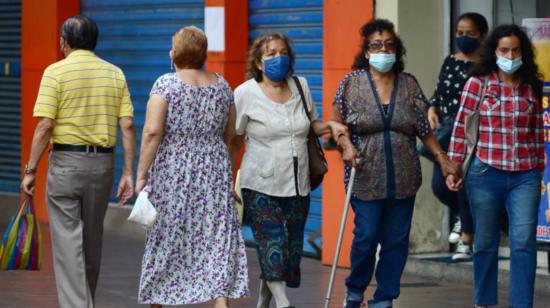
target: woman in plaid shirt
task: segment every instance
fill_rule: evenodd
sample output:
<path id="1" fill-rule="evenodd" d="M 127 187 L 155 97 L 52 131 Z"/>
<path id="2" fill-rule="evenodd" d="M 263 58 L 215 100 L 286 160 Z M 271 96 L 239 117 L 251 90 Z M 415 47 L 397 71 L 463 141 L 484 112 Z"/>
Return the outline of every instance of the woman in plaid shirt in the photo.
<path id="1" fill-rule="evenodd" d="M 499 233 L 502 213 L 507 210 L 509 221 L 510 253 L 511 260 L 509 296 L 509 305 L 513 307 L 532 307 L 536 264 L 536 234 L 537 214 L 540 198 L 541 172 L 544 168 L 544 142 L 541 99 L 543 82 L 534 58 L 533 46 L 525 33 L 517 25 L 502 25 L 493 30 L 482 47 L 481 60 L 472 68 L 471 75 L 462 92 L 460 109 L 457 115 L 449 149 L 449 157 L 458 164 L 462 163 L 466 155 L 464 122 L 466 117 L 479 108 L 480 112 L 479 132 L 475 155 L 471 162 L 465 184 L 471 205 L 475 228 L 474 257 L 475 303 L 477 308 L 497 304 L 497 285 Z M 449 189 L 457 191 L 463 182 L 449 174 L 446 181 Z M 486 87 L 484 96 L 480 97 L 484 87 Z"/>

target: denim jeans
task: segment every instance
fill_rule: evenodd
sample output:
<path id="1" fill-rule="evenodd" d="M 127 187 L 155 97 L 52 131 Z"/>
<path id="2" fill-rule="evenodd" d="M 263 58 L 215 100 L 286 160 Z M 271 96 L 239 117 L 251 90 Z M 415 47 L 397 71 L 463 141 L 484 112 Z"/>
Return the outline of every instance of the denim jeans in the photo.
<path id="1" fill-rule="evenodd" d="M 444 204 L 450 208 L 452 217 L 454 217 L 453 214 L 458 213 L 460 215 L 461 227 L 463 232 L 469 234 L 474 234 L 473 220 L 469 204 L 467 198 L 465 190 L 461 190 L 457 192 L 450 191 L 446 185 L 446 180 L 442 173 L 439 163 L 434 163 L 434 167 L 432 181 L 432 190 L 435 196 Z"/>
<path id="2" fill-rule="evenodd" d="M 466 181 L 466 187 L 472 210 L 475 228 L 474 253 L 473 259 L 474 265 L 475 301 L 477 305 L 497 305 L 497 297 L 498 251 L 501 220 L 495 217 L 501 217 L 504 211 L 508 212 L 509 226 L 510 252 L 511 261 L 510 266 L 509 305 L 515 308 L 533 307 L 533 299 L 536 263 L 536 234 L 537 216 L 541 193 L 541 172 L 537 169 L 526 171 L 510 172 L 496 169 L 481 161 L 476 157 L 472 161 Z"/>
<path id="3" fill-rule="evenodd" d="M 369 301 L 369 308 L 384 308 L 392 306 L 392 300 L 397 298 L 400 293 L 400 280 L 408 255 L 409 237 L 414 206 L 415 196 L 405 199 L 386 199 L 365 201 L 352 198 L 351 204 L 355 214 L 354 222 L 355 226 L 353 231 L 354 235 L 351 251 L 351 268 L 350 275 L 346 278 L 347 293 L 346 297 L 348 301 L 363 302 L 363 294 L 371 280 L 374 273 L 377 247 L 379 243 L 381 248 L 375 274 L 377 283 L 377 287 L 373 299 Z"/>

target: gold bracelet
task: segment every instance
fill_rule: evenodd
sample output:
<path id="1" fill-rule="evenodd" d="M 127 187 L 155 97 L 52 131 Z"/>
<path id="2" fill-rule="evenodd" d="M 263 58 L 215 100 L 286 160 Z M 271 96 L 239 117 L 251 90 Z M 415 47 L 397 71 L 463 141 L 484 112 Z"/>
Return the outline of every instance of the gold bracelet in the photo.
<path id="1" fill-rule="evenodd" d="M 24 174 L 27 175 L 31 174 L 35 174 L 36 172 L 37 167 L 33 168 L 30 168 L 27 163 L 24 167 Z"/>

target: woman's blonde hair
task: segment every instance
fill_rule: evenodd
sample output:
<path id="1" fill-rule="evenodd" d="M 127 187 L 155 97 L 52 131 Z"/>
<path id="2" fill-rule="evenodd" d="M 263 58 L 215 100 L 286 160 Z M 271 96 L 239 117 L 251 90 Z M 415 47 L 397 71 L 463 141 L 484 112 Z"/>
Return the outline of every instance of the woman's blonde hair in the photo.
<path id="1" fill-rule="evenodd" d="M 282 34 L 278 33 L 262 33 L 259 37 L 255 39 L 250 48 L 248 53 L 247 64 L 247 72 L 246 77 L 247 79 L 254 78 L 256 81 L 261 82 L 263 78 L 263 74 L 261 70 L 256 66 L 262 62 L 262 57 L 264 53 L 265 49 L 269 42 L 273 40 L 280 40 L 284 42 L 287 48 L 288 52 L 288 56 L 290 59 L 290 66 L 288 76 L 293 75 L 294 71 L 294 66 L 295 56 L 292 50 L 291 45 L 291 40 L 286 36 Z"/>
<path id="2" fill-rule="evenodd" d="M 172 36 L 172 48 L 173 54 L 172 59 L 177 68 L 201 68 L 206 60 L 207 54 L 207 38 L 204 32 L 200 29 L 194 26 L 188 26 L 181 29 Z"/>

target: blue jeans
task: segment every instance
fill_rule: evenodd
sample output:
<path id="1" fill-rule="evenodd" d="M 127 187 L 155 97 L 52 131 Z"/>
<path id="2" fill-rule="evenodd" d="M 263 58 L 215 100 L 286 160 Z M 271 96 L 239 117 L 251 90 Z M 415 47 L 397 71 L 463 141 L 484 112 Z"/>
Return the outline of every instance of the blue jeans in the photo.
<path id="1" fill-rule="evenodd" d="M 392 307 L 392 300 L 397 298 L 400 293 L 400 280 L 408 255 L 409 237 L 414 206 L 415 196 L 405 199 L 386 199 L 365 201 L 352 198 L 351 204 L 355 214 L 354 222 L 355 226 L 353 231 L 354 235 L 351 251 L 351 268 L 350 275 L 346 278 L 347 293 L 346 297 L 348 301 L 363 302 L 363 293 L 371 281 L 375 268 L 375 257 L 378 244 L 382 245 L 375 274 L 377 283 L 377 287 L 373 299 L 369 301 L 369 307 L 378 308 Z"/>
<path id="2" fill-rule="evenodd" d="M 526 171 L 510 172 L 497 169 L 484 163 L 476 157 L 472 161 L 466 181 L 466 187 L 472 210 L 475 228 L 474 253 L 473 259 L 474 265 L 475 297 L 476 305 L 497 305 L 497 297 L 498 251 L 501 220 L 494 218 L 501 217 L 504 211 L 508 212 L 511 265 L 510 266 L 509 305 L 515 308 L 533 307 L 533 299 L 536 263 L 536 234 L 537 216 L 541 193 L 541 172 L 537 169 Z"/>
<path id="3" fill-rule="evenodd" d="M 450 191 L 446 185 L 446 180 L 442 173 L 439 163 L 434 163 L 434 167 L 432 181 L 432 190 L 435 196 L 444 204 L 450 208 L 452 217 L 454 218 L 454 214 L 458 212 L 461 223 L 461 228 L 464 233 L 470 234 L 474 234 L 473 220 L 470 207 L 465 190 L 461 190 L 457 192 Z"/>

